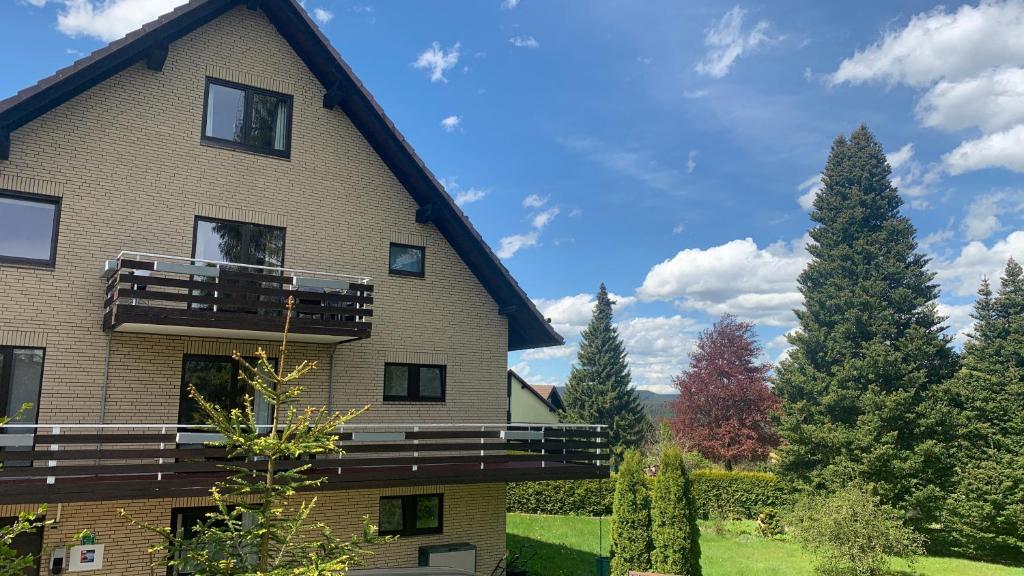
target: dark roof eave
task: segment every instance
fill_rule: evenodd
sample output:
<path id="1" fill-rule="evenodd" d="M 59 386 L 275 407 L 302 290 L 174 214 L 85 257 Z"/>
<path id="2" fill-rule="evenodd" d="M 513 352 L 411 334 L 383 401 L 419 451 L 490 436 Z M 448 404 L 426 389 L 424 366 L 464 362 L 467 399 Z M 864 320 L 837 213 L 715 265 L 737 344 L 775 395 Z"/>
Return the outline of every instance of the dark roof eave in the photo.
<path id="1" fill-rule="evenodd" d="M 264 0 L 259 4 L 270 20 L 326 89 L 339 88 L 342 94 L 339 105 L 421 207 L 432 203 L 439 213 L 432 222 L 463 259 L 500 308 L 508 308 L 508 347 L 510 351 L 564 344 L 564 340 L 550 325 L 461 211 L 334 48 L 295 0 Z M 0 131 L 15 129 L 134 64 L 153 46 L 170 43 L 221 15 L 239 4 L 242 0 L 193 0 L 178 8 L 0 103 Z"/>

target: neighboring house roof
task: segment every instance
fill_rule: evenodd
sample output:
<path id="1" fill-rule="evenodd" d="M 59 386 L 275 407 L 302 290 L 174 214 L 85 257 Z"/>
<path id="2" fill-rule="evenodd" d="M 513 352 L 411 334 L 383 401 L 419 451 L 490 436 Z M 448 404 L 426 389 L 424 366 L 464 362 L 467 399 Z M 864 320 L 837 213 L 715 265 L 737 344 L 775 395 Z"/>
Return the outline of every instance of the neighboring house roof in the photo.
<path id="1" fill-rule="evenodd" d="M 31 86 L 0 102 L 0 160 L 7 156 L 11 133 L 36 118 L 140 61 L 155 70 L 161 69 L 169 44 L 240 5 L 262 11 L 326 89 L 324 106 L 341 108 L 420 206 L 416 216 L 417 222 L 434 224 L 497 303 L 500 313 L 508 317 L 508 349 L 515 350 L 563 344 L 563 339 L 550 325 L 458 207 L 334 48 L 295 0 L 192 0 L 167 14 Z"/>
<path id="2" fill-rule="evenodd" d="M 562 404 L 561 399 L 554 387 L 545 385 L 533 386 L 528 383 L 512 369 L 508 369 L 508 373 L 509 377 L 515 379 L 520 385 L 524 389 L 530 392 L 553 412 L 557 412 L 565 407 Z M 550 391 L 546 393 L 541 389 L 549 389 L 554 390 L 554 394 L 557 399 L 557 405 L 549 399 Z"/>
<path id="3" fill-rule="evenodd" d="M 562 401 L 560 394 L 554 385 L 529 385 L 538 393 L 553 406 L 559 410 L 564 410 L 564 404 Z"/>

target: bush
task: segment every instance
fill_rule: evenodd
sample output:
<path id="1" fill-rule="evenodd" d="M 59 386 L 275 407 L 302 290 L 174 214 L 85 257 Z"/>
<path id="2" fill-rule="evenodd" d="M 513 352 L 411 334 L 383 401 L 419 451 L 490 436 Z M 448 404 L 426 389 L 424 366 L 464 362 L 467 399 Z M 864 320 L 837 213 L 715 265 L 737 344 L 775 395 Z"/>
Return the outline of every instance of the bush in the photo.
<path id="1" fill-rule="evenodd" d="M 858 487 L 850 487 L 826 497 L 808 497 L 797 503 L 790 524 L 791 531 L 796 541 L 816 557 L 816 572 L 824 576 L 854 575 L 859 576 L 879 576 L 885 573 L 889 556 L 904 558 L 911 562 L 923 552 L 924 538 L 903 524 L 901 514 Z"/>
<path id="2" fill-rule="evenodd" d="M 511 483 L 507 485 L 507 508 L 509 512 L 536 514 L 588 516 L 610 516 L 612 512 L 615 484 L 615 477 L 609 479 L 593 480 L 575 480 Z"/>
<path id="3" fill-rule="evenodd" d="M 766 473 L 730 472 L 711 470 L 691 471 L 688 453 L 683 453 L 690 475 L 697 514 L 700 519 L 709 519 L 718 516 L 741 519 L 755 519 L 760 512 L 768 508 L 782 509 L 789 506 L 790 500 L 781 480 L 774 475 Z M 507 485 L 507 511 L 519 513 L 557 515 L 606 516 L 612 513 L 615 476 L 604 480 L 577 480 L 513 483 Z"/>
<path id="4" fill-rule="evenodd" d="M 653 550 L 651 561 L 653 571 L 680 576 L 701 576 L 699 533 L 690 481 L 682 452 L 674 449 L 666 449 L 661 452 L 658 475 L 654 482 L 651 511 Z"/>
<path id="5" fill-rule="evenodd" d="M 759 533 L 766 538 L 775 538 L 785 533 L 785 526 L 781 515 L 777 509 L 773 508 L 766 508 L 757 516 L 757 528 Z"/>
<path id="6" fill-rule="evenodd" d="M 719 516 L 731 519 L 756 519 L 759 512 L 767 508 L 783 508 L 788 507 L 790 499 L 782 481 L 773 474 L 757 472 L 733 472 L 709 470 L 700 470 L 691 475 L 698 516 L 702 519 L 708 519 Z"/>
<path id="7" fill-rule="evenodd" d="M 650 569 L 651 555 L 653 547 L 649 488 L 644 469 L 642 456 L 637 451 L 628 451 L 619 472 L 616 484 L 614 500 L 614 511 L 611 532 L 612 576 L 626 576 L 630 570 L 644 571 Z"/>

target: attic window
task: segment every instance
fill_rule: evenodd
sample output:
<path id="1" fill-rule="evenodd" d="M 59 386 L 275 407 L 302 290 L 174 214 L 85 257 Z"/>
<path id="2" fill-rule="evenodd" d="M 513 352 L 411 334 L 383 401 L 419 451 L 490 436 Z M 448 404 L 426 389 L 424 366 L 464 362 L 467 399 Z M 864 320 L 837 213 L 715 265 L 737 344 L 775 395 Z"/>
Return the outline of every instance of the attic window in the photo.
<path id="1" fill-rule="evenodd" d="M 207 78 L 203 126 L 203 141 L 215 145 L 284 157 L 290 157 L 292 102 L 291 96 L 225 81 Z"/>

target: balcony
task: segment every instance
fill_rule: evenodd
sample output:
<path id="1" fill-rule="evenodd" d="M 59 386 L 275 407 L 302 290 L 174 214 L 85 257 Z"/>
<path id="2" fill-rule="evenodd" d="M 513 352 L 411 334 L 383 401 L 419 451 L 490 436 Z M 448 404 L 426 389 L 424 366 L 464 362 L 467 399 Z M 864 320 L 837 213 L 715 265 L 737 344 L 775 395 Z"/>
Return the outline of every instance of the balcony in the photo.
<path id="1" fill-rule="evenodd" d="M 312 464 L 309 476 L 327 478 L 317 491 L 428 485 L 595 478 L 609 477 L 607 431 L 605 426 L 505 424 L 411 425 L 346 425 L 336 430 L 338 453 L 278 462 L 277 470 Z M 151 425 L 7 425 L 6 434 L 0 435 L 0 459 L 5 465 L 0 471 L 0 504 L 53 503 L 127 499 L 164 498 L 205 495 L 216 481 L 224 478 L 225 450 L 210 444 L 220 438 L 199 426 Z M 265 463 L 256 460 L 230 463 L 256 471 L 265 470 Z"/>
<path id="2" fill-rule="evenodd" d="M 287 298 L 294 295 L 296 301 L 291 321 L 290 339 L 297 342 L 336 343 L 370 337 L 373 289 L 369 278 L 302 270 L 248 265 L 123 251 L 117 258 L 105 261 L 101 276 L 107 283 L 102 329 L 121 332 L 244 339 L 279 339 L 282 330 Z"/>

